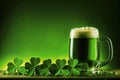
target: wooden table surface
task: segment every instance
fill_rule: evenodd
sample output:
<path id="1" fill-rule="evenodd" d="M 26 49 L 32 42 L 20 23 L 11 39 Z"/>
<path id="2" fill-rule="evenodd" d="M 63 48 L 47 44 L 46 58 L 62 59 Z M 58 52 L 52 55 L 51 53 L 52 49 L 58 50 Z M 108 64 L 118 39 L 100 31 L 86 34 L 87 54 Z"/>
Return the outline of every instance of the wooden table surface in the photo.
<path id="1" fill-rule="evenodd" d="M 56 79 L 61 79 L 59 80 L 64 79 L 98 79 L 96 80 L 101 79 L 107 79 L 111 78 L 109 79 L 114 78 L 120 79 L 120 69 L 115 69 L 117 70 L 110 70 L 108 71 L 112 71 L 116 73 L 116 75 L 112 76 L 61 76 L 63 77 L 59 76 L 58 77 L 56 76 L 29 76 L 15 75 L 2 75 L 4 74 L 0 73 L 0 79 L 4 79 L 2 78 L 7 79 L 16 79 L 16 80 L 21 78 L 22 80 L 22 78 L 27 79 L 53 79 L 51 80 Z"/>

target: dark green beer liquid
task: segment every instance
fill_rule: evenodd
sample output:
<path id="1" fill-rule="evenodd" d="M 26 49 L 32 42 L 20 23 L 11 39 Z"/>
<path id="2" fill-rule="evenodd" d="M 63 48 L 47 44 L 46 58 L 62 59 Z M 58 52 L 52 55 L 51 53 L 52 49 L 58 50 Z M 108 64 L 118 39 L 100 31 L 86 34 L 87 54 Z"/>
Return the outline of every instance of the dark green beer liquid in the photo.
<path id="1" fill-rule="evenodd" d="M 95 66 L 96 62 L 98 59 L 98 45 L 97 44 L 98 42 L 97 38 L 72 38 L 74 39 L 70 39 L 70 51 L 69 49 L 70 52 L 69 57 L 72 59 L 78 59 L 80 64 L 80 62 L 87 62 L 89 66 L 90 67 L 91 67 Z"/>

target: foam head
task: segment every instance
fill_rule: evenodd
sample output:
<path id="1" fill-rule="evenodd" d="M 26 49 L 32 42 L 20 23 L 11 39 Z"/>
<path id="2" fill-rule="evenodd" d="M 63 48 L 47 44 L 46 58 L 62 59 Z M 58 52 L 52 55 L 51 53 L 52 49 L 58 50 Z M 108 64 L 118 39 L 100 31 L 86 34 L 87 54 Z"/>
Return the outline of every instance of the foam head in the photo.
<path id="1" fill-rule="evenodd" d="M 99 36 L 99 32 L 97 28 L 93 27 L 83 27 L 79 28 L 75 28 L 71 30 L 70 34 L 70 38 L 98 38 Z"/>

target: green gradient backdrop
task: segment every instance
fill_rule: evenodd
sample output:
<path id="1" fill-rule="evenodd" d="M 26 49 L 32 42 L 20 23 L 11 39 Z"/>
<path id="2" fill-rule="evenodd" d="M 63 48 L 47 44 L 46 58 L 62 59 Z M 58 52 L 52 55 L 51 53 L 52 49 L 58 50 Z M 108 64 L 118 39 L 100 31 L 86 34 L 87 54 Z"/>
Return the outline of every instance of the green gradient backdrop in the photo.
<path id="1" fill-rule="evenodd" d="M 117 62 L 119 62 L 119 57 L 117 57 L 118 53 L 117 40 L 119 39 L 113 35 L 117 35 L 117 28 L 116 30 L 115 28 L 116 32 L 113 32 L 113 26 L 114 24 L 114 29 L 118 24 L 117 20 L 118 18 L 118 4 L 117 0 L 115 0 L 112 2 L 105 0 L 76 0 L 42 0 L 33 0 L 29 1 L 25 0 L 24 1 L 20 0 L 16 1 L 17 0 L 1 0 L 0 11 L 1 11 L 0 15 L 1 19 L 0 26 L 0 60 L 1 62 L 0 69 L 5 69 L 8 62 L 13 60 L 13 58 L 17 57 L 22 59 L 25 61 L 29 59 L 29 58 L 33 56 L 37 57 L 41 57 L 41 59 L 46 59 L 50 58 L 54 60 L 58 58 L 64 58 L 68 59 L 69 47 L 69 37 L 70 29 L 75 27 L 88 26 L 94 26 L 98 28 L 102 34 L 103 34 L 110 37 L 113 41 L 115 47 L 114 56 L 115 56 L 112 62 L 108 65 L 110 69 L 111 68 L 118 68 Z M 104 53 L 108 53 L 103 49 L 101 58 L 104 60 L 104 56 L 108 54 L 102 54 Z M 116 64 L 114 63 L 116 60 Z"/>

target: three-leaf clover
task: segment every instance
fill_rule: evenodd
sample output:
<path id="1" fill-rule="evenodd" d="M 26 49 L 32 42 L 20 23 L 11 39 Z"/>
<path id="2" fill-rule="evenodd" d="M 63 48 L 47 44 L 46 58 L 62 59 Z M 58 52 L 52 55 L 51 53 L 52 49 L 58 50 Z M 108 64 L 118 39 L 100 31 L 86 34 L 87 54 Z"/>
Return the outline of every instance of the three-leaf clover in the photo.
<path id="1" fill-rule="evenodd" d="M 59 70 L 58 65 L 57 65 L 53 63 L 53 64 L 50 65 L 49 70 L 51 74 L 51 75 L 55 75 L 58 71 Z"/>
<path id="2" fill-rule="evenodd" d="M 76 67 L 78 63 L 78 60 L 76 59 L 69 59 L 68 61 L 68 65 L 71 67 L 69 68 L 71 72 L 71 75 L 78 76 L 76 75 L 80 75 L 80 70 L 81 69 L 77 68 Z"/>
<path id="3" fill-rule="evenodd" d="M 56 61 L 56 65 L 57 64 L 59 69 L 57 73 L 54 75 L 58 76 L 56 75 L 61 75 L 65 76 L 70 74 L 70 71 L 67 69 L 63 69 L 63 68 L 66 64 L 66 60 L 65 59 L 59 60 L 61 59 L 57 59 Z"/>
<path id="4" fill-rule="evenodd" d="M 7 67 L 8 74 L 20 74 L 24 75 L 28 72 L 27 71 L 24 66 L 21 66 L 23 62 L 23 60 L 16 58 L 14 59 L 14 63 L 10 62 L 7 64 L 8 68 Z"/>
<path id="5" fill-rule="evenodd" d="M 40 58 L 31 57 L 33 58 L 30 59 L 30 63 L 28 62 L 25 63 L 25 68 L 28 70 L 27 75 L 30 76 L 35 75 L 35 70 L 36 66 L 40 63 Z"/>
<path id="6" fill-rule="evenodd" d="M 49 60 L 45 60 L 44 59 L 43 64 L 37 66 L 35 70 L 37 75 L 42 75 L 46 76 L 50 75 L 50 73 L 49 68 L 52 62 L 51 59 L 47 59 Z"/>
<path id="7" fill-rule="evenodd" d="M 67 69 L 63 69 L 66 64 L 66 60 L 65 59 L 59 60 L 61 59 L 57 59 L 56 62 L 56 64 L 52 64 L 49 68 L 49 72 L 50 71 L 52 75 L 59 76 L 66 76 L 70 74 L 70 71 Z"/>

